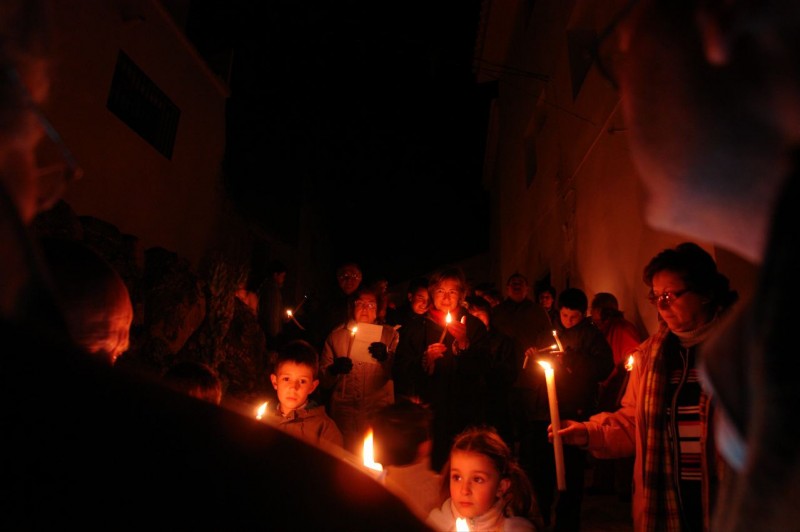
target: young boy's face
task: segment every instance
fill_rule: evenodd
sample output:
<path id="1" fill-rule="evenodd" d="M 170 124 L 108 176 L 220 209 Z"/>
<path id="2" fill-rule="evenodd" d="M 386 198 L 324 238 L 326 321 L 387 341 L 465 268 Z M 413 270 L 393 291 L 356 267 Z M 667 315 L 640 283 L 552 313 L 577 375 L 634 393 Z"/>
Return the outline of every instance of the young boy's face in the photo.
<path id="1" fill-rule="evenodd" d="M 294 362 L 288 361 L 282 363 L 275 372 L 271 376 L 271 381 L 274 388 L 276 390 L 281 409 L 284 414 L 296 409 L 301 406 L 307 401 L 308 395 L 312 393 L 320 382 L 314 378 L 312 368 L 305 364 L 298 364 Z"/>
<path id="2" fill-rule="evenodd" d="M 584 313 L 578 310 L 570 309 L 565 307 L 560 309 L 560 318 L 563 326 L 567 329 L 571 328 L 575 326 L 581 322 L 584 317 Z"/>

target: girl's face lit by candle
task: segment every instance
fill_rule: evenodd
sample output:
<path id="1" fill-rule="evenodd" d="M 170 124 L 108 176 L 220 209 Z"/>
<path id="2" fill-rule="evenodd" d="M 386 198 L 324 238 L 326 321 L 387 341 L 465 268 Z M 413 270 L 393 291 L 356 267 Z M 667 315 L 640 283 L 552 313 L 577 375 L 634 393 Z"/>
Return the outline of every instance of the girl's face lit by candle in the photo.
<path id="1" fill-rule="evenodd" d="M 510 481 L 506 479 L 502 479 L 493 462 L 485 455 L 473 452 L 456 450 L 451 453 L 450 460 L 450 493 L 452 501 L 460 514 L 468 518 L 473 518 L 483 515 L 488 512 L 509 487 Z"/>
<path id="2" fill-rule="evenodd" d="M 461 306 L 462 292 L 462 288 L 459 282 L 454 279 L 445 279 L 433 290 L 433 304 L 436 309 L 440 311 L 449 311 L 458 314 L 457 309 Z"/>

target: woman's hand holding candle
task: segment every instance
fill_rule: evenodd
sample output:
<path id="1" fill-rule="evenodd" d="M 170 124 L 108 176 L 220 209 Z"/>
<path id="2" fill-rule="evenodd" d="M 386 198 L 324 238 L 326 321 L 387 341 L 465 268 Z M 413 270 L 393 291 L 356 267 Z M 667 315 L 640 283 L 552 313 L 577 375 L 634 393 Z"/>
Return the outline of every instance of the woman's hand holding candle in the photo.
<path id="1" fill-rule="evenodd" d="M 570 420 L 560 420 L 560 427 L 559 434 L 562 441 L 566 444 L 580 447 L 584 447 L 588 445 L 588 431 L 584 423 Z M 548 439 L 552 444 L 554 436 L 552 425 L 548 427 Z"/>
<path id="2" fill-rule="evenodd" d="M 429 345 L 423 356 L 422 362 L 423 368 L 430 375 L 432 375 L 435 367 L 435 361 L 438 359 L 443 357 L 447 347 L 444 343 L 435 343 L 430 345 Z"/>

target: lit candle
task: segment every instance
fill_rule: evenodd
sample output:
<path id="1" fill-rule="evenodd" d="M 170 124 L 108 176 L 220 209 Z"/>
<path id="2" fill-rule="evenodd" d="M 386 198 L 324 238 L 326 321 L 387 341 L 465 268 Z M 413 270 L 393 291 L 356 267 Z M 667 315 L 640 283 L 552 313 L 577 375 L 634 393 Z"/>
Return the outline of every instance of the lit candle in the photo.
<path id="1" fill-rule="evenodd" d="M 634 363 L 634 359 L 633 355 L 630 355 L 627 360 L 624 366 L 626 371 L 623 381 L 619 389 L 617 397 L 616 405 L 619 406 L 625 393 L 630 377 L 630 372 L 632 371 Z"/>
<path id="2" fill-rule="evenodd" d="M 560 426 L 560 421 L 554 376 L 554 371 L 551 365 L 545 361 L 537 361 L 543 367 L 545 372 L 552 427 L 554 451 L 556 465 L 557 485 L 559 491 L 565 491 L 566 487 L 564 463 L 562 439 L 559 434 Z"/>
<path id="3" fill-rule="evenodd" d="M 351 353 L 352 347 L 357 330 L 357 326 L 354 326 L 351 330 L 351 335 L 349 339 L 347 354 L 348 359 L 351 355 Z"/>
<path id="4" fill-rule="evenodd" d="M 266 411 L 268 406 L 268 402 L 265 402 L 257 409 L 256 418 L 257 419 L 261 420 Z"/>
<path id="5" fill-rule="evenodd" d="M 456 532 L 470 532 L 470 530 L 466 519 L 462 518 L 457 518 L 456 521 Z"/>
<path id="6" fill-rule="evenodd" d="M 370 428 L 364 440 L 362 453 L 363 465 L 372 471 L 382 472 L 383 470 L 382 464 L 374 462 L 374 445 L 373 430 Z M 380 475 L 378 478 L 381 479 Z"/>
<path id="7" fill-rule="evenodd" d="M 557 344 L 553 344 L 545 348 L 539 348 L 539 349 L 532 347 L 525 351 L 525 355 L 522 367 L 524 370 L 527 366 L 528 361 L 532 354 L 539 353 L 559 353 L 559 347 Z"/>
<path id="8" fill-rule="evenodd" d="M 625 369 L 629 372 L 633 369 L 634 362 L 634 358 L 633 355 L 630 355 L 627 360 L 625 365 Z"/>
<path id="9" fill-rule="evenodd" d="M 444 341 L 446 333 L 447 333 L 447 326 L 451 323 L 452 319 L 450 312 L 448 311 L 446 315 L 445 322 L 445 326 L 438 343 L 442 343 Z"/>
<path id="10" fill-rule="evenodd" d="M 560 341 L 556 330 L 552 330 L 552 334 L 556 342 L 557 346 L 559 352 L 564 352 L 563 347 Z"/>
<path id="11" fill-rule="evenodd" d="M 287 309 L 286 312 L 287 316 L 302 330 L 305 330 L 303 326 L 296 320 L 291 309 Z"/>

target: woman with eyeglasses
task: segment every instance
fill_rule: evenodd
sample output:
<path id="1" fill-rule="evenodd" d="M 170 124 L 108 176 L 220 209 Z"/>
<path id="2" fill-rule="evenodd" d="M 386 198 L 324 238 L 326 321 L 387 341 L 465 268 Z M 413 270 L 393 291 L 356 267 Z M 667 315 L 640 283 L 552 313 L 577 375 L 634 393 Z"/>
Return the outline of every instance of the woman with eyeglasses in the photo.
<path id="1" fill-rule="evenodd" d="M 708 501 L 713 501 L 721 465 L 713 445 L 713 432 L 709 426 L 713 418 L 712 402 L 701 386 L 697 371 L 698 351 L 721 321 L 721 317 L 739 297 L 730 287 L 728 278 L 719 272 L 713 258 L 695 243 L 687 242 L 658 253 L 644 269 L 644 282 L 650 287 L 649 300 L 657 309 L 661 319 L 658 330 L 637 348 L 626 391 L 617 412 L 600 412 L 584 423 L 565 419 L 559 432 L 564 443 L 583 447 L 599 458 L 618 458 L 634 455 L 632 512 L 635 530 L 663 530 L 700 531 L 708 529 L 710 510 Z"/>
<path id="2" fill-rule="evenodd" d="M 354 292 L 349 304 L 349 319 L 347 323 L 332 330 L 325 340 L 321 355 L 321 384 L 327 396 L 329 413 L 343 435 L 345 448 L 354 453 L 360 453 L 360 448 L 369 425 L 370 417 L 379 409 L 394 402 L 394 385 L 392 379 L 392 365 L 399 336 L 393 326 L 376 323 L 381 294 L 376 287 L 360 287 Z"/>

